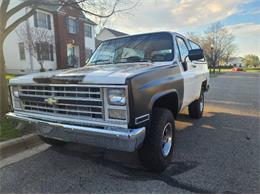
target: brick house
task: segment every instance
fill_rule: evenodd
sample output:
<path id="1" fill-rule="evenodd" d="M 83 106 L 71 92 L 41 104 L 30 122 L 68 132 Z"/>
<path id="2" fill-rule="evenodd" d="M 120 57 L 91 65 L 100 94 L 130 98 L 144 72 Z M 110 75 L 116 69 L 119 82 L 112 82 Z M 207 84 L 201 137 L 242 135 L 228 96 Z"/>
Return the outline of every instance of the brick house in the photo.
<path id="1" fill-rule="evenodd" d="M 36 10 L 35 14 L 22 24 L 13 32 L 9 35 L 4 43 L 4 53 L 6 61 L 6 67 L 7 73 L 20 74 L 26 74 L 32 72 L 40 71 L 39 58 L 44 60 L 44 68 L 47 70 L 51 70 L 78 67 L 83 66 L 94 50 L 95 48 L 95 28 L 96 24 L 87 18 L 79 9 L 56 5 L 43 5 Z M 26 49 L 26 41 L 21 40 L 17 32 L 22 25 L 25 25 L 29 36 L 30 32 L 30 29 L 44 29 L 54 36 L 53 44 L 45 42 L 39 42 L 36 51 Z M 21 12 L 17 13 L 16 18 L 12 18 L 14 20 L 20 17 L 29 10 L 26 9 Z M 11 6 L 21 3 L 24 0 L 11 0 Z M 48 0 L 52 2 L 59 0 Z M 31 55 L 36 53 L 38 55 Z M 37 60 L 34 56 L 37 56 Z"/>
<path id="2" fill-rule="evenodd" d="M 95 48 L 95 36 L 93 33 L 93 28 L 96 24 L 90 20 L 86 18 L 82 12 L 77 9 L 69 7 L 61 7 L 59 10 L 59 14 L 54 14 L 54 26 L 57 27 L 55 31 L 56 46 L 57 60 L 57 68 L 63 68 L 83 66 L 85 62 L 90 56 Z"/>

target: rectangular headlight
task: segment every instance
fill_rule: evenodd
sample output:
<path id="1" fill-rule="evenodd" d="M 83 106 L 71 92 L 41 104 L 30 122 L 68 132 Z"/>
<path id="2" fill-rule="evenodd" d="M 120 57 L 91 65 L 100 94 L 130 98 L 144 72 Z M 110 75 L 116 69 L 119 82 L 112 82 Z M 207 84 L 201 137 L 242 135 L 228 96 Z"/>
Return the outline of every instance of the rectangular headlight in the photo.
<path id="1" fill-rule="evenodd" d="M 11 89 L 13 97 L 18 98 L 19 98 L 19 91 L 18 87 L 14 86 L 12 87 L 11 88 Z"/>
<path id="2" fill-rule="evenodd" d="M 126 110 L 111 109 L 108 109 L 108 115 L 110 119 L 113 119 L 126 120 Z"/>
<path id="3" fill-rule="evenodd" d="M 125 89 L 108 89 L 108 103 L 111 105 L 117 105 L 122 106 L 126 105 L 126 94 Z"/>
<path id="4" fill-rule="evenodd" d="M 11 93 L 12 99 L 13 108 L 16 109 L 21 109 L 21 105 L 19 97 L 19 88 L 15 86 L 11 86 L 11 91 L 10 89 Z"/>

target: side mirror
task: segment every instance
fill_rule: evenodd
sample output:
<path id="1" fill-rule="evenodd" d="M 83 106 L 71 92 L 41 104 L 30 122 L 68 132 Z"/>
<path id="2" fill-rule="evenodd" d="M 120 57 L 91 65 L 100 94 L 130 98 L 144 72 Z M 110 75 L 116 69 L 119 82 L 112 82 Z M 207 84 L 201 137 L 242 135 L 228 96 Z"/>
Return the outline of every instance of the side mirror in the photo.
<path id="1" fill-rule="evenodd" d="M 191 49 L 193 50 L 189 50 L 189 52 L 188 56 L 191 61 L 203 59 L 204 57 L 203 50 L 201 49 Z"/>

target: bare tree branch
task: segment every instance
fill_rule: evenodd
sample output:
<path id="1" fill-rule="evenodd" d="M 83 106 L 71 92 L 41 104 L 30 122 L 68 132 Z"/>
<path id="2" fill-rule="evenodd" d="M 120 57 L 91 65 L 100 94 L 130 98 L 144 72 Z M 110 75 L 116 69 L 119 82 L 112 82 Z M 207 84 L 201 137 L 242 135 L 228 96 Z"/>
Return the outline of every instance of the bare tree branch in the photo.
<path id="1" fill-rule="evenodd" d="M 41 28 L 37 28 L 31 27 L 33 28 L 28 29 L 28 25 L 27 27 L 24 23 L 17 31 L 16 29 L 16 33 L 18 36 L 20 41 L 24 43 L 24 48 L 28 51 L 29 55 L 33 57 L 40 64 L 42 72 L 45 68 L 43 67 L 45 59 L 44 55 L 46 55 L 46 53 L 50 53 L 46 56 L 49 56 L 51 51 L 53 55 L 53 53 L 55 48 L 54 36 L 51 31 Z M 50 49 L 50 44 L 52 47 L 52 51 L 48 50 Z"/>
<path id="2" fill-rule="evenodd" d="M 6 15 L 6 20 L 8 20 L 11 16 L 15 14 L 26 7 L 33 6 L 34 6 L 40 3 L 39 1 L 35 0 L 28 0 L 26 1 L 25 1 L 16 6 L 8 11 Z"/>
<path id="3" fill-rule="evenodd" d="M 112 8 L 110 12 L 105 14 L 99 13 L 99 14 L 89 10 L 89 9 L 86 8 L 90 5 L 85 6 L 87 5 L 84 4 L 90 4 L 88 3 L 93 1 L 82 0 L 80 6 L 75 6 L 75 4 L 69 4 L 65 3 L 64 6 L 71 6 L 75 8 L 76 9 L 78 9 L 87 14 L 101 18 L 108 18 L 115 14 L 116 13 L 128 11 L 135 8 L 137 6 L 138 6 L 141 0 L 137 0 L 132 6 L 126 8 L 118 9 L 117 8 L 120 2 L 120 0 L 115 0 L 115 1 L 112 6 Z M 92 5 L 93 7 L 97 7 L 97 4 L 93 3 Z M 107 11 L 107 6 L 106 9 Z"/>
<path id="4" fill-rule="evenodd" d="M 11 0 L 5 0 L 1 3 L 0 12 L 0 18 L 3 18 L 1 19 L 0 20 L 0 31 L 3 31 L 5 27 L 7 22 L 6 15 L 6 11 L 9 5 L 10 1 Z"/>
<path id="5" fill-rule="evenodd" d="M 128 11 L 133 9 L 139 5 L 141 0 L 139 0 L 130 7 L 122 9 L 115 10 L 115 13 L 123 12 Z"/>
<path id="6" fill-rule="evenodd" d="M 3 35 L 4 39 L 6 39 L 4 38 L 8 36 L 7 35 L 11 32 L 20 24 L 27 19 L 32 16 L 35 10 L 35 8 L 32 8 L 30 11 L 23 16 L 18 19 L 10 25 L 4 30 Z"/>
<path id="7" fill-rule="evenodd" d="M 87 10 L 84 5 L 83 6 L 82 4 L 83 8 L 79 6 L 71 5 L 70 6 L 76 9 L 78 9 L 83 12 L 87 14 L 88 14 L 101 18 L 107 18 L 113 15 L 115 12 L 116 7 L 119 1 L 120 0 L 116 0 L 115 4 L 114 4 L 110 13 L 109 14 L 105 14 L 105 15 L 95 13 Z M 66 7 L 66 4 L 65 5 Z"/>

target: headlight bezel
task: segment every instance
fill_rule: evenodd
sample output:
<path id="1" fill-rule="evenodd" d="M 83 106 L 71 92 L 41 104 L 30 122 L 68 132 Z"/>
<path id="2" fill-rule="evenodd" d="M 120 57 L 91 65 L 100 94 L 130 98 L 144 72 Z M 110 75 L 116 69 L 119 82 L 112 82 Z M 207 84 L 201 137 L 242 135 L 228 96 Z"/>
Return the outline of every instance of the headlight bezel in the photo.
<path id="1" fill-rule="evenodd" d="M 15 85 L 11 85 L 10 87 L 9 85 L 10 96 L 12 105 L 12 109 L 15 110 L 22 110 L 22 106 L 20 101 L 19 92 L 19 87 Z"/>
<path id="2" fill-rule="evenodd" d="M 115 85 L 113 86 L 109 86 L 104 89 L 104 99 L 105 115 L 105 119 L 106 121 L 115 122 L 122 122 L 126 123 L 129 122 L 129 111 L 128 92 L 128 87 L 125 85 L 123 85 L 119 86 Z M 111 98 L 111 94 L 112 96 L 121 97 L 113 99 L 117 101 L 114 102 L 109 100 L 114 100 L 112 99 Z M 116 109 L 120 113 L 115 113 Z M 115 112 L 113 114 L 112 114 L 109 112 L 111 111 Z M 117 117 L 113 117 L 117 115 L 119 116 Z M 120 115 L 121 112 L 121 117 Z M 109 96 L 110 94 L 110 98 Z"/>

